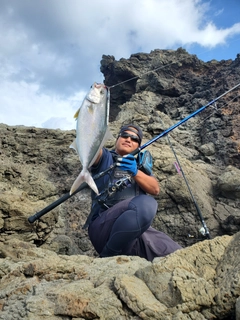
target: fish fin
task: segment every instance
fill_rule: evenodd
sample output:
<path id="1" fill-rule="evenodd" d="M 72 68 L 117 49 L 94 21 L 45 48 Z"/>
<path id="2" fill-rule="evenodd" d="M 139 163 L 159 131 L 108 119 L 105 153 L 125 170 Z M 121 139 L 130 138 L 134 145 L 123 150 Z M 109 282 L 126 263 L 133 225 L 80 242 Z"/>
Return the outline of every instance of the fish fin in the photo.
<path id="1" fill-rule="evenodd" d="M 76 140 L 75 138 L 73 142 L 70 146 L 70 148 L 71 148 L 75 149 L 76 153 L 77 151 L 78 153 Z"/>
<path id="2" fill-rule="evenodd" d="M 74 115 L 74 118 L 77 119 L 81 108 L 79 108 Z"/>
<path id="3" fill-rule="evenodd" d="M 89 104 L 88 109 L 89 113 L 93 114 L 94 110 L 93 104 L 91 104 L 93 103 Z"/>
<path id="4" fill-rule="evenodd" d="M 72 195 L 79 187 L 83 182 L 86 182 L 94 192 L 98 195 L 99 193 L 98 189 L 89 171 L 85 169 L 85 170 L 83 169 L 80 173 L 79 175 L 74 182 L 70 190 L 70 195 Z"/>

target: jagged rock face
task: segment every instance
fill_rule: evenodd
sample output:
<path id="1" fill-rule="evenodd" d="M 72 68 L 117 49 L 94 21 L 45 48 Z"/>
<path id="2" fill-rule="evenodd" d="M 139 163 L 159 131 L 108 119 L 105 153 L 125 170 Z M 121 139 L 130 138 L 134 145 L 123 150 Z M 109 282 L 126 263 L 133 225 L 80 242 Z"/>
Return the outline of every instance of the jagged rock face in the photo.
<path id="1" fill-rule="evenodd" d="M 4 238 L 12 238 L 17 237 L 22 240 L 34 242 L 35 244 L 50 247 L 55 251 L 65 254 L 84 253 L 93 251 L 87 236 L 87 232 L 81 229 L 89 210 L 89 198 L 84 191 L 80 194 L 70 199 L 33 224 L 28 223 L 27 218 L 44 208 L 58 199 L 63 195 L 68 193 L 75 177 L 80 171 L 80 163 L 77 157 L 69 147 L 75 137 L 75 132 L 71 131 L 51 130 L 19 126 L 15 127 L 10 127 L 2 124 L 0 126 L 1 144 L 1 150 L 0 185 L 1 189 L 0 198 L 0 222 L 1 236 Z"/>
<path id="2" fill-rule="evenodd" d="M 0 251 L 6 258 L 0 260 L 0 318 L 5 320 L 16 319 L 63 320 L 76 318 L 80 319 L 125 320 L 131 319 L 182 320 L 197 319 L 201 320 L 220 319 L 235 319 L 234 314 L 239 314 L 240 278 L 239 280 L 240 262 L 239 248 L 240 242 L 240 232 L 231 237 L 227 236 L 217 237 L 212 240 L 205 240 L 182 250 L 178 250 L 167 257 L 154 259 L 153 263 L 138 257 L 117 256 L 103 259 L 80 255 L 59 255 L 49 250 L 36 247 L 32 244 L 14 239 L 0 242 Z"/>
<path id="3" fill-rule="evenodd" d="M 183 49 L 175 50 L 155 50 L 148 54 L 140 53 L 131 55 L 130 59 L 121 59 L 117 61 L 111 56 L 103 56 L 101 63 L 101 69 L 105 78 L 105 84 L 111 88 L 111 106 L 110 115 L 112 119 L 116 119 L 119 110 L 123 110 L 121 105 L 128 102 L 135 103 L 132 114 L 128 113 L 128 120 L 139 119 L 139 114 L 144 115 L 149 122 L 147 129 L 151 134 L 157 134 L 160 130 L 169 128 L 166 123 L 165 128 L 155 113 L 160 110 L 160 118 L 167 115 L 175 124 L 201 107 L 206 105 L 239 83 L 240 65 L 240 54 L 235 61 L 230 60 L 217 62 L 216 60 L 205 63 L 194 55 L 190 55 Z M 220 165 L 233 165 L 240 169 L 240 141 L 239 87 L 236 90 L 223 97 L 205 111 L 199 114 L 197 118 L 192 119 L 183 127 L 192 138 L 180 136 L 177 142 L 197 150 L 206 144 L 213 143 L 215 148 L 211 151 L 202 149 L 202 154 L 198 158 Z"/>

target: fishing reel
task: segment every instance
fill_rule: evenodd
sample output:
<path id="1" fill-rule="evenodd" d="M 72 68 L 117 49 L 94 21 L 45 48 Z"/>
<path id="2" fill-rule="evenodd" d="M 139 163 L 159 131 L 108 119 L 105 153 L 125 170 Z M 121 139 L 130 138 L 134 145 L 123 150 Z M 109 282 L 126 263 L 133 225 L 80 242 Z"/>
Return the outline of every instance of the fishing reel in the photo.
<path id="1" fill-rule="evenodd" d="M 121 191 L 126 188 L 129 181 L 129 176 L 126 176 L 118 180 L 114 183 L 112 184 L 97 196 L 96 199 L 101 206 L 103 206 L 108 209 L 109 207 L 106 203 L 107 199 L 115 193 L 119 191 Z"/>

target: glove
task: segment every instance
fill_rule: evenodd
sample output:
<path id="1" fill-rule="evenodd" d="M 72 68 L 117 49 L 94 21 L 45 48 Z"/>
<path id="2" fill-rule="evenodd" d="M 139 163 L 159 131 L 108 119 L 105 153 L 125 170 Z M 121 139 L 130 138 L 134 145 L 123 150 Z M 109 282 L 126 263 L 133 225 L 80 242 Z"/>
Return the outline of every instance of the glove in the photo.
<path id="1" fill-rule="evenodd" d="M 135 176 L 136 175 L 138 170 L 136 160 L 134 156 L 130 154 L 127 155 L 122 157 L 119 157 L 118 156 L 116 165 L 121 169 L 119 170 L 128 171 L 133 176 Z"/>

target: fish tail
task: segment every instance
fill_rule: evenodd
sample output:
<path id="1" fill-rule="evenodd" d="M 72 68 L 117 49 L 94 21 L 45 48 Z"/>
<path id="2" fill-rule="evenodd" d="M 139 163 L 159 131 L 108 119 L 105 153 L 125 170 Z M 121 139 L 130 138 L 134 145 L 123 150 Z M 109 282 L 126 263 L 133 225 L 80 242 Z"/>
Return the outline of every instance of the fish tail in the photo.
<path id="1" fill-rule="evenodd" d="M 80 173 L 79 175 L 74 182 L 70 190 L 70 195 L 72 195 L 78 188 L 83 182 L 86 182 L 90 187 L 96 194 L 100 194 L 99 193 L 98 189 L 89 171 L 85 169 L 85 170 L 83 169 Z"/>

